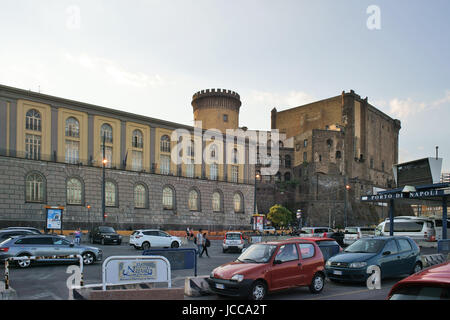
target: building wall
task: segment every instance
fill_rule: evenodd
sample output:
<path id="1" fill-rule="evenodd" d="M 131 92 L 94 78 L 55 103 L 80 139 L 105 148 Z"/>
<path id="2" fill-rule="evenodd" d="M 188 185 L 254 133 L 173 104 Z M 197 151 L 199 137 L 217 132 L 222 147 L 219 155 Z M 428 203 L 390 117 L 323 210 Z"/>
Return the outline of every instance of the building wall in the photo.
<path id="1" fill-rule="evenodd" d="M 248 228 L 253 210 L 254 189 L 252 185 L 246 185 L 170 176 L 110 169 L 106 169 L 106 179 L 114 181 L 117 185 L 118 203 L 116 207 L 106 207 L 106 224 L 122 229 L 132 229 L 144 227 L 157 227 L 182 230 L 189 226 L 197 228 L 201 227 L 209 229 Z M 80 227 L 88 227 L 90 223 L 102 224 L 101 203 L 101 190 L 102 168 L 64 164 L 52 162 L 21 159 L 0 156 L 0 227 L 21 224 L 31 225 L 43 228 L 45 224 L 45 205 L 65 207 L 63 222 L 65 229 Z M 31 172 L 40 172 L 45 178 L 46 191 L 45 202 L 41 203 L 30 203 L 25 201 L 25 181 L 26 175 Z M 69 177 L 78 177 L 83 182 L 83 203 L 79 205 L 67 205 L 66 200 L 66 184 Z M 148 207 L 144 209 L 134 208 L 134 188 L 135 183 L 143 183 L 148 189 Z M 167 185 L 171 186 L 176 191 L 175 210 L 164 210 L 162 206 L 162 188 Z M 188 207 L 188 193 L 194 187 L 200 192 L 200 211 L 190 211 Z M 223 197 L 223 212 L 212 212 L 212 193 L 219 189 Z M 239 213 L 234 212 L 233 197 L 236 192 L 241 193 L 244 199 L 244 212 Z M 87 204 L 91 207 L 88 215 Z"/>

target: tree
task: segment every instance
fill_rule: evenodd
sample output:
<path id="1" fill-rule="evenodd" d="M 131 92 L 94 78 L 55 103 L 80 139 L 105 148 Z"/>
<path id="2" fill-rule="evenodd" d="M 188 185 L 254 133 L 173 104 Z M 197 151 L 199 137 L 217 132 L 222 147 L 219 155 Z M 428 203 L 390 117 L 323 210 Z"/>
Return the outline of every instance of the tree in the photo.
<path id="1" fill-rule="evenodd" d="M 271 207 L 269 212 L 267 216 L 267 219 L 271 221 L 274 226 L 279 227 L 286 227 L 291 223 L 293 219 L 293 215 L 291 211 L 290 211 L 286 208 L 278 204 Z"/>

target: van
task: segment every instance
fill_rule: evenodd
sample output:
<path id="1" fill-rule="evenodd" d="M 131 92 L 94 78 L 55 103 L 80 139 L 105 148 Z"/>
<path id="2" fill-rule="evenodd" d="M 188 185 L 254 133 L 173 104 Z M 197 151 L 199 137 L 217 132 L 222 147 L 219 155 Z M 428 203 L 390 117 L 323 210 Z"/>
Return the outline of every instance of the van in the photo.
<path id="1" fill-rule="evenodd" d="M 443 230 L 443 219 L 439 218 L 431 218 L 434 224 L 435 234 L 436 240 L 442 240 Z M 450 219 L 447 219 L 447 237 L 450 236 Z"/>
<path id="2" fill-rule="evenodd" d="M 424 219 L 414 218 L 415 219 L 401 217 L 403 218 L 394 218 L 394 236 L 407 236 L 415 240 L 423 240 L 430 241 L 435 238 L 435 233 L 434 224 L 432 220 L 428 219 Z M 375 235 L 386 236 L 390 236 L 390 222 L 388 218 L 387 220 L 379 224 L 376 229 Z"/>
<path id="3" fill-rule="evenodd" d="M 375 234 L 375 230 L 374 228 L 366 227 L 346 227 L 344 233 L 344 243 L 345 245 L 349 245 L 358 240 L 364 237 L 368 237 L 376 235 Z"/>

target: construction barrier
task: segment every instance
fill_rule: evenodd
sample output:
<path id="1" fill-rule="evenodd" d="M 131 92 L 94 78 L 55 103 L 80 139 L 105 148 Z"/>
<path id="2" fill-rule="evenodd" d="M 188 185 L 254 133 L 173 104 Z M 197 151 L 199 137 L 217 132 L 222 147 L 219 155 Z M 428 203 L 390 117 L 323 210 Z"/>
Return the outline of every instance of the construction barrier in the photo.
<path id="1" fill-rule="evenodd" d="M 206 280 L 209 276 L 201 276 L 197 277 L 187 277 L 185 280 L 185 288 L 184 292 L 185 296 L 196 297 L 213 294 L 210 290 L 209 285 Z"/>
<path id="2" fill-rule="evenodd" d="M 422 255 L 421 257 L 423 268 L 442 263 L 446 261 L 448 257 L 446 255 L 442 254 L 433 254 L 431 255 Z"/>

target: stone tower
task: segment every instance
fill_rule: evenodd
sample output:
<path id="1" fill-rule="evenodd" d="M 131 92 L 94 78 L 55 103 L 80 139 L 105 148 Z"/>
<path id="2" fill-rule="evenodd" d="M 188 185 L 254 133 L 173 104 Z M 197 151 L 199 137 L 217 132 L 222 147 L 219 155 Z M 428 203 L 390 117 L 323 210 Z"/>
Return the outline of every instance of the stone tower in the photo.
<path id="1" fill-rule="evenodd" d="M 202 121 L 202 129 L 219 129 L 224 134 L 226 133 L 226 129 L 237 129 L 239 125 L 239 110 L 241 105 L 240 96 L 234 91 L 222 89 L 205 89 L 207 90 L 202 90 L 194 94 L 191 104 L 193 108 L 194 116 L 194 121 Z"/>

